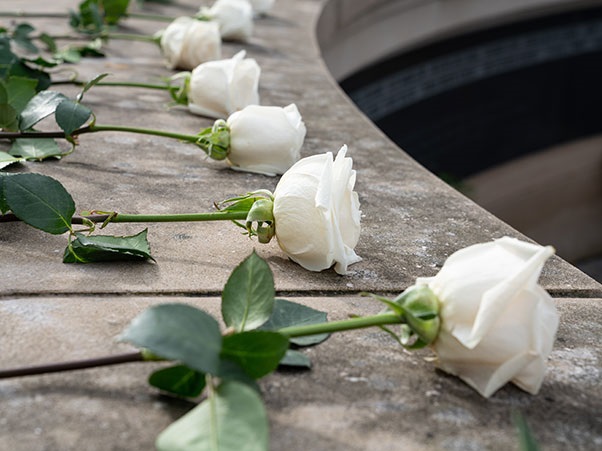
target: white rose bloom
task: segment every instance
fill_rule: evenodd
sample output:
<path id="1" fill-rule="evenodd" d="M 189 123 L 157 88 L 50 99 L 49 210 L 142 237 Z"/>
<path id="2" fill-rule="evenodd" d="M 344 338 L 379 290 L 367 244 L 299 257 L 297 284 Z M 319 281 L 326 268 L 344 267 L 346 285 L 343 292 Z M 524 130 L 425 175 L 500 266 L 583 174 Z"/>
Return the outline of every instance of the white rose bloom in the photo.
<path id="1" fill-rule="evenodd" d="M 306 129 L 301 116 L 295 104 L 284 107 L 250 105 L 232 114 L 227 120 L 227 124 L 230 130 L 230 148 L 228 156 L 228 161 L 233 169 L 270 175 L 282 174 L 299 160 L 301 147 L 305 137 Z"/>
<path id="2" fill-rule="evenodd" d="M 209 61 L 221 58 L 221 40 L 217 23 L 209 21 L 202 21 L 189 17 L 178 17 L 162 32 L 160 43 L 161 48 L 170 68 L 177 69 L 191 70 L 200 64 Z"/>
<path id="3" fill-rule="evenodd" d="M 345 156 L 348 146 L 343 146 L 334 160 L 331 152 L 302 159 L 289 169 L 282 177 L 275 190 L 273 211 L 276 237 L 281 248 L 292 260 L 311 271 L 319 271 L 329 268 L 335 263 L 335 271 L 340 274 L 345 274 L 348 266 L 361 260 L 354 250 L 360 236 L 360 219 L 359 200 L 354 188 L 356 173 L 352 168 L 352 159 Z"/>
<path id="4" fill-rule="evenodd" d="M 445 371 L 458 376 L 487 398 L 509 381 L 530 393 L 537 393 L 543 381 L 547 359 L 551 351 L 559 321 L 554 302 L 546 291 L 538 285 L 537 280 L 545 261 L 555 252 L 552 247 L 544 247 L 505 237 L 492 242 L 474 245 L 458 251 L 448 258 L 439 273 L 435 277 L 418 279 L 417 284 L 427 284 L 439 299 L 441 303 L 441 330 L 433 346 L 439 358 L 439 366 Z"/>
<path id="5" fill-rule="evenodd" d="M 236 111 L 240 110 L 249 105 L 254 105 L 259 103 L 258 87 L 260 74 L 260 68 L 254 59 L 245 59 L 245 51 L 243 50 L 230 59 L 212 61 L 199 65 L 192 71 L 188 93 L 188 107 L 192 113 L 215 118 L 224 118 Z"/>
<path id="6" fill-rule="evenodd" d="M 246 0 L 218 0 L 209 8 L 204 7 L 199 11 L 200 15 L 208 18 L 218 23 L 221 37 L 225 40 L 233 40 L 246 41 L 251 37 L 253 30 L 253 10 L 250 3 Z"/>
<path id="7" fill-rule="evenodd" d="M 273 5 L 275 0 L 249 0 L 251 4 L 254 13 L 258 15 L 264 14 L 269 10 L 270 10 Z"/>

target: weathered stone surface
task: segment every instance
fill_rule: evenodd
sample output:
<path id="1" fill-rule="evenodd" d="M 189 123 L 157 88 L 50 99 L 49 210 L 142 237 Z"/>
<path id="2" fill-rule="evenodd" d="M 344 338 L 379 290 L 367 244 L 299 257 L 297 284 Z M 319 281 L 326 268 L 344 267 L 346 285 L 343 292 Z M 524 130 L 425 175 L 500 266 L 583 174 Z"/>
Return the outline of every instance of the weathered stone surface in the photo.
<path id="1" fill-rule="evenodd" d="M 305 351 L 315 365 L 311 371 L 277 373 L 262 380 L 261 387 L 270 414 L 272 450 L 299 450 L 488 449 L 517 449 L 516 433 L 511 418 L 513 410 L 524 414 L 544 450 L 597 449 L 602 445 L 602 393 L 599 385 L 602 355 L 599 339 L 602 329 L 601 299 L 558 299 L 557 304 L 561 314 L 561 325 L 542 389 L 537 396 L 529 395 L 512 386 L 506 386 L 487 401 L 458 379 L 438 371 L 430 361 L 431 351 L 405 352 L 383 332 L 376 329 L 333 335 L 328 341 Z M 137 363 L 105 368 L 0 381 L 0 450 L 150 449 L 158 432 L 194 405 L 190 402 L 163 397 L 145 382 L 148 374 L 161 364 Z M 147 297 L 93 297 L 67 297 L 17 298 L 0 302 L 3 331 L 0 340 L 3 368 L 113 354 L 132 350 L 128 345 L 114 341 L 131 319 L 148 306 L 163 302 L 186 302 L 219 316 L 219 298 Z M 362 297 L 288 298 L 328 312 L 331 320 L 342 319 L 351 314 L 375 314 L 382 306 Z"/>
<path id="2" fill-rule="evenodd" d="M 464 246 L 506 235 L 521 235 L 428 173 L 380 133 L 341 93 L 322 63 L 312 27 L 324 3 L 318 0 L 279 0 L 270 16 L 258 20 L 251 44 L 225 44 L 223 56 L 231 56 L 243 47 L 262 66 L 261 95 L 263 105 L 297 103 L 309 129 L 302 155 L 336 150 L 346 142 L 358 173 L 357 189 L 362 204 L 363 232 L 357 251 L 364 259 L 342 278 L 331 271 L 311 274 L 288 260 L 275 243 L 264 246 L 239 234 L 231 224 L 149 224 L 150 243 L 158 263 L 70 265 L 60 263 L 67 237 L 47 235 L 21 224 L 0 224 L 0 367 L 8 367 L 121 352 L 130 348 L 113 340 L 132 318 L 149 305 L 164 302 L 188 302 L 218 313 L 218 294 L 232 269 L 254 248 L 271 264 L 279 293 L 329 312 L 330 319 L 377 312 L 381 307 L 357 295 L 361 290 L 398 293 L 420 276 L 433 275 L 450 253 Z M 511 411 L 522 410 L 545 449 L 598 449 L 602 444 L 600 373 L 600 337 L 602 286 L 556 257 L 545 268 L 541 283 L 557 297 L 562 316 L 561 328 L 544 386 L 536 397 L 509 386 L 487 401 L 457 379 L 434 370 L 427 353 L 405 354 L 380 331 L 359 331 L 335 337 L 308 352 L 315 364 L 312 372 L 274 374 L 261 383 L 271 417 L 273 450 L 517 449 Z M 163 397 L 145 383 L 152 364 L 130 364 L 122 366 L 0 382 L 0 449 L 23 450 L 118 449 L 151 449 L 157 433 L 194 404 Z M 207 211 L 216 201 L 257 188 L 274 189 L 277 179 L 231 171 L 222 164 L 208 160 L 191 145 L 140 135 L 105 133 L 82 136 L 76 153 L 59 162 L 30 163 L 10 170 L 38 172 L 58 178 L 73 195 L 79 210 L 96 209 L 138 213 Z M 86 94 L 85 103 L 94 109 L 99 122 L 179 130 L 192 133 L 212 123 L 180 109 L 164 110 L 169 98 L 156 91 L 98 88 Z M 101 72 L 111 72 L 116 80 L 153 81 L 169 74 L 152 44 L 110 42 L 107 59 L 87 59 L 76 68 L 84 79 Z M 170 15 L 195 12 L 197 3 L 187 0 L 171 5 L 147 4 L 148 8 Z M 28 10 L 64 11 L 76 1 L 58 0 L 52 2 L 28 1 Z M 161 27 L 155 23 L 131 20 L 126 31 L 150 33 Z M 68 31 L 66 25 L 56 20 L 32 20 L 39 27 L 56 33 Z M 134 233 L 145 226 L 112 224 L 106 231 L 111 234 Z M 2 9 L 23 9 L 21 0 L 3 0 Z M 61 86 L 61 91 L 74 95 L 78 89 Z"/>
<path id="3" fill-rule="evenodd" d="M 329 151 L 336 152 L 342 144 L 348 144 L 357 170 L 357 186 L 363 214 L 363 233 L 356 252 L 365 259 L 350 268 L 351 273 L 343 279 L 331 271 L 313 275 L 287 260 L 275 242 L 264 246 L 239 235 L 237 228 L 228 223 L 178 224 L 149 224 L 149 239 L 158 264 L 69 266 L 60 262 L 66 239 L 46 235 L 19 224 L 1 225 L 0 242 L 2 252 L 13 256 L 0 262 L 1 273 L 12 275 L 3 282 L 3 293 L 105 293 L 122 292 L 145 293 L 208 293 L 219 291 L 229 272 L 254 247 L 270 261 L 279 281 L 278 289 L 287 291 L 308 290 L 357 292 L 363 290 L 403 290 L 418 276 L 433 275 L 450 253 L 464 246 L 506 235 L 521 235 L 424 170 L 383 136 L 340 92 L 320 59 L 312 26 L 322 7 L 317 0 L 279 1 L 271 15 L 256 22 L 255 34 L 249 45 L 225 43 L 223 53 L 227 57 L 246 47 L 249 56 L 256 58 L 262 68 L 261 103 L 268 105 L 298 104 L 308 130 L 303 156 Z M 58 178 L 74 196 L 79 211 L 93 209 L 135 213 L 208 211 L 215 201 L 260 188 L 274 189 L 277 179 L 257 175 L 241 174 L 227 169 L 223 163 L 209 161 L 194 146 L 150 136 L 108 132 L 81 136 L 77 152 L 59 162 L 33 163 L 11 170 L 39 172 Z M 191 134 L 213 122 L 190 114 L 184 109 L 165 110 L 169 97 L 159 91 L 98 87 L 87 94 L 84 102 L 94 110 L 99 124 L 119 124 L 177 130 Z M 113 41 L 108 44 L 107 59 L 87 59 L 75 68 L 84 79 L 108 71 L 118 80 L 154 81 L 169 74 L 156 47 L 147 43 Z M 600 293 L 600 285 L 557 258 L 545 268 L 541 283 L 552 292 L 565 294 Z M 151 34 L 164 25 L 153 21 L 129 21 L 127 31 Z M 106 233 L 119 234 L 142 230 L 145 226 L 111 224 Z M 195 12 L 193 8 L 150 6 L 172 15 Z M 49 20 L 36 22 L 40 28 L 67 31 L 66 27 Z M 73 2 L 56 2 L 55 10 L 66 10 Z M 60 86 L 61 91 L 74 95 L 79 90 Z M 10 1 L 2 8 L 19 7 L 21 2 Z"/>

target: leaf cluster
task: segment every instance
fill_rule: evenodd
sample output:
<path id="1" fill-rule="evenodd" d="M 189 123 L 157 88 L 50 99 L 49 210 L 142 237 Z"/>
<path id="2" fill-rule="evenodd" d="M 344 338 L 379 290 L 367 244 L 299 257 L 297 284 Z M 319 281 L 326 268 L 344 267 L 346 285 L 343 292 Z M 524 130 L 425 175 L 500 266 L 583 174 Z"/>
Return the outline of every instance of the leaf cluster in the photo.
<path id="1" fill-rule="evenodd" d="M 129 5 L 129 0 L 83 0 L 78 6 L 78 11 L 71 10 L 69 14 L 70 16 L 70 25 L 78 32 L 87 34 L 96 35 L 103 33 L 109 27 L 116 25 L 122 18 L 127 17 L 127 12 Z"/>
<path id="2" fill-rule="evenodd" d="M 288 349 L 290 345 L 305 346 L 316 344 L 326 339 L 327 335 L 290 339 L 278 332 L 282 327 L 326 322 L 326 313 L 288 301 L 276 299 L 272 274 L 267 263 L 253 252 L 233 271 L 224 288 L 222 295 L 221 313 L 226 329 L 222 335 L 218 321 L 204 311 L 185 304 L 165 304 L 152 307 L 135 318 L 124 332 L 121 338 L 161 358 L 176 361 L 175 365 L 154 372 L 149 378 L 149 384 L 177 396 L 196 397 L 207 389 L 207 398 L 195 408 L 164 431 L 157 440 L 157 449 L 218 450 L 238 450 L 243 442 L 252 449 L 267 450 L 268 431 L 267 416 L 255 381 L 274 371 L 280 364 L 309 367 L 309 360 L 298 351 Z"/>
<path id="3" fill-rule="evenodd" d="M 76 144 L 75 133 L 93 117 L 92 111 L 87 107 L 81 104 L 84 94 L 109 74 L 100 74 L 87 83 L 73 101 L 59 92 L 47 90 L 36 93 L 35 86 L 35 80 L 26 77 L 10 76 L 5 79 L 0 79 L 0 128 L 7 131 L 29 132 L 34 131 L 34 126 L 47 117 L 53 115 L 57 124 L 64 133 L 65 137 L 72 145 L 71 151 L 66 152 L 62 151 L 54 139 L 37 137 L 33 138 L 16 138 L 8 152 L 0 152 L 0 169 L 15 162 L 27 160 L 35 160 L 39 161 L 49 158 L 59 158 L 71 152 Z"/>
<path id="4" fill-rule="evenodd" d="M 90 236 L 74 229 L 72 222 L 72 218 L 75 211 L 75 204 L 72 197 L 62 184 L 55 179 L 41 174 L 29 173 L 11 174 L 0 172 L 0 222 L 9 211 L 22 221 L 31 226 L 51 234 L 57 234 L 69 233 L 69 241 L 64 253 L 63 262 L 68 263 L 87 263 L 94 262 L 153 259 L 150 253 L 150 246 L 147 239 L 147 230 L 131 236 Z M 94 230 L 94 224 L 90 223 L 86 231 L 90 232 Z"/>

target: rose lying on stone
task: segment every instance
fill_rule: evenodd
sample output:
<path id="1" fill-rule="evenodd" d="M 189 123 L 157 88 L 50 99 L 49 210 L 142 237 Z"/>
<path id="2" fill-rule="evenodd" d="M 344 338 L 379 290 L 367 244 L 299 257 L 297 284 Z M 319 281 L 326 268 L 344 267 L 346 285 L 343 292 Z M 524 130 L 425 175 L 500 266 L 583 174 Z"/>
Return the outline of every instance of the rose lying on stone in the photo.
<path id="1" fill-rule="evenodd" d="M 169 67 L 173 69 L 178 69 L 191 70 L 203 63 L 209 61 L 216 60 L 221 58 L 221 39 L 217 22 L 207 21 L 203 21 L 190 17 L 178 17 L 168 25 L 166 29 L 161 32 L 160 45 Z"/>
<path id="2" fill-rule="evenodd" d="M 269 175 L 282 174 L 299 160 L 301 147 L 304 141 L 306 130 L 303 120 L 295 104 L 284 107 L 250 105 L 230 115 L 226 122 L 230 132 L 230 144 L 227 159 L 232 169 Z"/>
<path id="3" fill-rule="evenodd" d="M 306 269 L 313 271 L 321 271 L 335 265 L 335 271 L 340 274 L 346 274 L 348 266 L 362 259 L 354 251 L 360 236 L 360 213 L 358 196 L 354 189 L 356 173 L 352 168 L 352 159 L 346 156 L 347 146 L 342 146 L 333 162 L 332 153 L 311 156 L 300 160 L 283 175 L 274 192 L 273 210 L 275 233 L 280 247 L 291 259 Z"/>
<path id="4" fill-rule="evenodd" d="M 245 51 L 243 50 L 230 59 L 206 62 L 196 67 L 191 73 L 187 95 L 189 109 L 192 113 L 215 118 L 223 118 L 249 105 L 254 105 L 259 103 L 258 87 L 260 74 L 260 68 L 254 59 L 245 58 Z"/>
<path id="5" fill-rule="evenodd" d="M 247 41 L 251 37 L 253 30 L 253 10 L 251 4 L 246 0 L 218 0 L 210 7 L 202 7 L 197 16 L 217 22 L 222 39 L 227 40 Z"/>
<path id="6" fill-rule="evenodd" d="M 509 237 L 504 237 L 493 242 L 474 245 L 458 251 L 449 257 L 438 274 L 431 278 L 417 279 L 417 285 L 427 285 L 438 298 L 440 303 L 441 330 L 433 345 L 438 357 L 438 365 L 445 371 L 458 376 L 484 396 L 488 397 L 509 381 L 526 391 L 535 394 L 540 389 L 546 369 L 546 361 L 551 351 L 559 321 L 554 302 L 546 291 L 538 285 L 537 280 L 544 263 L 554 252 L 553 248 L 526 243 Z"/>

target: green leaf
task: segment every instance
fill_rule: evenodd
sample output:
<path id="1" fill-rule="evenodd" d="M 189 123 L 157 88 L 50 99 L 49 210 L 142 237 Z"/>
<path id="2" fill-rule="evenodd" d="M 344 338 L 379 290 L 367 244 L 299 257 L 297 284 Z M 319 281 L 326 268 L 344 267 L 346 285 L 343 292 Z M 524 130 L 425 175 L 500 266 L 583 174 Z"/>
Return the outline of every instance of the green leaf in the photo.
<path id="1" fill-rule="evenodd" d="M 12 38 L 14 43 L 18 45 L 25 50 L 32 53 L 36 53 L 40 50 L 37 47 L 32 41 L 29 35 L 36 29 L 28 23 L 22 23 L 17 25 L 14 29 Z"/>
<path id="2" fill-rule="evenodd" d="M 38 81 L 37 88 L 36 86 L 37 91 L 45 90 L 51 84 L 50 76 L 45 72 L 38 69 L 29 67 L 25 58 L 20 58 L 11 51 L 11 40 L 6 37 L 0 37 L 0 79 L 6 79 L 11 76 L 20 76 L 34 79 Z"/>
<path id="3" fill-rule="evenodd" d="M 44 91 L 40 92 L 30 100 L 21 114 L 21 118 L 19 126 L 21 130 L 27 130 L 46 117 L 54 113 L 59 104 L 67 98 L 64 95 L 58 92 L 52 91 Z"/>
<path id="4" fill-rule="evenodd" d="M 519 436 L 520 450 L 523 451 L 539 451 L 539 445 L 536 439 L 533 435 L 526 420 L 522 414 L 518 412 L 513 412 L 512 416 L 513 422 L 517 430 Z"/>
<path id="5" fill-rule="evenodd" d="M 188 305 L 175 303 L 157 305 L 145 310 L 132 321 L 121 337 L 125 341 L 129 342 L 139 347 L 147 349 L 156 355 L 168 359 L 178 361 L 192 369 L 205 373 L 215 374 L 219 369 L 222 338 L 217 321 L 211 316 L 203 311 Z"/>
<path id="6" fill-rule="evenodd" d="M 0 169 L 2 169 L 14 163 L 24 161 L 26 160 L 23 158 L 15 157 L 5 152 L 0 151 Z"/>
<path id="7" fill-rule="evenodd" d="M 0 213 L 4 214 L 5 213 L 9 211 L 10 209 L 7 203 L 4 194 L 4 179 L 5 179 L 7 175 L 6 173 L 1 173 L 0 171 Z"/>
<path id="8" fill-rule="evenodd" d="M 57 47 L 55 39 L 53 37 L 46 33 L 41 33 L 39 37 L 39 40 L 46 45 L 48 53 L 53 53 L 57 51 Z"/>
<path id="9" fill-rule="evenodd" d="M 295 367 L 307 368 L 311 368 L 311 363 L 310 359 L 306 355 L 299 351 L 289 349 L 281 360 L 279 364 L 280 366 Z"/>
<path id="10" fill-rule="evenodd" d="M 141 260 L 154 259 L 150 254 L 150 247 L 147 238 L 147 228 L 141 232 L 135 235 L 129 236 L 111 236 L 101 235 L 87 236 L 80 233 L 76 233 L 76 239 L 71 242 L 65 250 L 63 258 L 63 263 L 85 263 L 115 261 L 137 261 Z"/>
<path id="11" fill-rule="evenodd" d="M 91 80 L 86 83 L 81 92 L 77 95 L 76 100 L 78 103 L 82 101 L 85 93 L 109 75 L 108 73 L 103 73 L 98 75 Z"/>
<path id="12" fill-rule="evenodd" d="M 275 370 L 288 348 L 288 338 L 276 332 L 262 331 L 247 331 L 234 334 L 224 337 L 221 355 L 224 358 L 235 362 L 252 378 L 257 379 L 262 377 Z"/>
<path id="13" fill-rule="evenodd" d="M 211 396 L 171 425 L 159 435 L 155 444 L 158 451 L 266 451 L 269 446 L 269 430 L 267 413 L 259 394 L 247 386 L 234 382 L 223 382 Z"/>
<path id="14" fill-rule="evenodd" d="M 116 25 L 120 19 L 126 16 L 129 4 L 129 0 L 102 0 L 102 4 L 104 11 L 104 21 L 109 25 Z"/>
<path id="15" fill-rule="evenodd" d="M 80 32 L 92 34 L 97 34 L 103 30 L 103 23 L 102 16 L 99 9 L 98 0 L 85 0 L 79 4 L 79 13 L 71 12 L 70 25 Z"/>
<path id="16" fill-rule="evenodd" d="M 159 389 L 179 396 L 188 397 L 196 397 L 200 395 L 206 384 L 206 379 L 204 374 L 189 368 L 183 365 L 177 365 L 171 367 L 158 370 L 151 374 L 149 378 L 149 384 Z"/>
<path id="17" fill-rule="evenodd" d="M 75 205 L 73 199 L 60 182 L 50 177 L 40 174 L 27 173 L 23 174 L 16 174 L 4 180 L 4 193 L 6 202 L 12 211 L 19 219 L 32 226 L 52 234 L 61 234 L 71 229 L 71 219 L 75 211 Z"/>
<path id="18" fill-rule="evenodd" d="M 254 252 L 245 259 L 231 274 L 223 290 L 221 310 L 224 321 L 228 327 L 232 327 L 237 331 L 254 329 L 260 326 L 268 320 L 272 312 L 275 292 L 272 273 L 266 262 Z"/>
<path id="19" fill-rule="evenodd" d="M 5 83 L 0 83 L 0 129 L 11 130 L 16 130 L 18 127 L 18 113 L 15 109 L 9 102 L 9 94 L 4 84 Z"/>
<path id="20" fill-rule="evenodd" d="M 27 160 L 36 160 L 40 161 L 52 157 L 59 157 L 63 155 L 63 153 L 54 139 L 48 138 L 36 139 L 38 138 L 21 138 L 15 140 L 9 152 L 13 156 L 19 156 Z"/>
<path id="21" fill-rule="evenodd" d="M 10 76 L 5 83 L 6 91 L 8 95 L 7 101 L 14 109 L 18 114 L 21 113 L 27 104 L 36 94 L 36 88 L 38 81 L 34 79 L 25 77 Z"/>
<path id="22" fill-rule="evenodd" d="M 54 59 L 49 59 L 39 56 L 35 57 L 37 58 L 22 58 L 21 61 L 25 63 L 29 63 L 32 64 L 46 68 L 53 68 L 59 65 L 61 62 L 53 58 Z"/>
<path id="23" fill-rule="evenodd" d="M 269 320 L 261 328 L 261 330 L 271 330 L 276 331 L 282 328 L 292 326 L 298 326 L 322 323 L 327 322 L 327 313 L 293 302 L 281 299 L 276 299 L 275 302 L 273 312 Z M 293 337 L 289 338 L 290 342 L 299 346 L 310 346 L 321 342 L 327 339 L 329 335 L 325 333 L 304 337 Z"/>
<path id="24" fill-rule="evenodd" d="M 88 108 L 80 104 L 67 99 L 65 99 L 56 107 L 55 116 L 57 123 L 65 133 L 66 136 L 70 136 L 73 132 L 83 125 L 90 118 L 92 111 Z"/>

